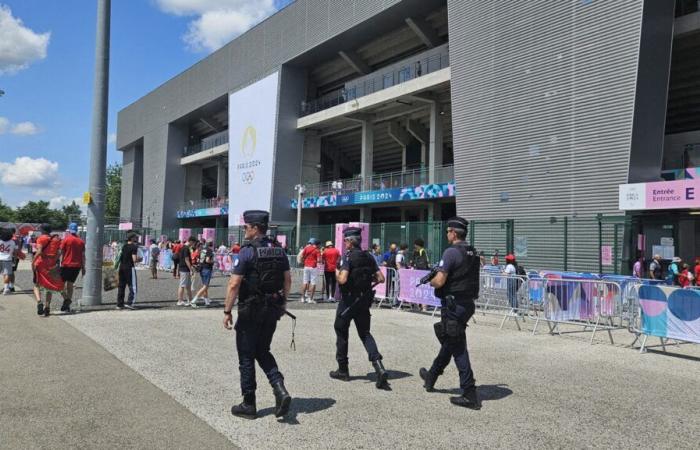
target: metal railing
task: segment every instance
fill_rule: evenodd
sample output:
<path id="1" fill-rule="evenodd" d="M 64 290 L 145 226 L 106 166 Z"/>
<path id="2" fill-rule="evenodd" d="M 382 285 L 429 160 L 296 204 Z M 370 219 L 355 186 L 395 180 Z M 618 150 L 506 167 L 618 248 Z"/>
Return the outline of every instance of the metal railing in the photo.
<path id="1" fill-rule="evenodd" d="M 449 53 L 446 49 L 438 54 L 410 59 L 405 63 L 392 70 L 378 71 L 366 77 L 359 78 L 357 83 L 350 82 L 346 83 L 345 87 L 331 92 L 313 100 L 307 101 L 302 101 L 300 115 L 303 117 L 356 99 L 394 86 L 445 68 L 449 67 Z"/>
<path id="2" fill-rule="evenodd" d="M 183 156 L 188 156 L 202 152 L 219 146 L 224 145 L 229 143 L 229 135 L 228 130 L 223 131 L 203 139 L 198 143 L 190 145 L 184 147 L 183 152 Z"/>
<path id="3" fill-rule="evenodd" d="M 454 181 L 454 165 L 435 167 L 435 172 L 433 180 L 430 180 L 430 168 L 420 168 L 415 170 L 394 172 L 373 175 L 364 184 L 361 176 L 352 178 L 306 185 L 305 197 L 314 197 L 334 194 L 339 195 L 348 194 L 365 191 L 371 191 L 414 186 L 431 183 L 445 183 Z"/>
<path id="4" fill-rule="evenodd" d="M 200 209 L 215 208 L 220 207 L 224 207 L 228 206 L 229 202 L 228 197 L 218 197 L 214 198 L 208 199 L 191 200 L 183 202 L 178 208 L 178 211 L 186 211 Z"/>

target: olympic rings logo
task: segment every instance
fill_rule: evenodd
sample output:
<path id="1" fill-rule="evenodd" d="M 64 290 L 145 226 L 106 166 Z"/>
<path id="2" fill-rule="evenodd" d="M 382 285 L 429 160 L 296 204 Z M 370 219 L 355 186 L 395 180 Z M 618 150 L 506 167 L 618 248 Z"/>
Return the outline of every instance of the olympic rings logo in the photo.
<path id="1" fill-rule="evenodd" d="M 255 177 L 255 172 L 253 171 L 246 171 L 241 173 L 241 181 L 245 184 L 252 184 L 253 181 Z"/>

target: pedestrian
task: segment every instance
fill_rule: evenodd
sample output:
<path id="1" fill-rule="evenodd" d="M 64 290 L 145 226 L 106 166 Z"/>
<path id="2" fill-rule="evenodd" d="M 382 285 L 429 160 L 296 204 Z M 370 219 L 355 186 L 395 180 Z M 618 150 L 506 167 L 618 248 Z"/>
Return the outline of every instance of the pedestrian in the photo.
<path id="1" fill-rule="evenodd" d="M 337 264 L 341 257 L 340 251 L 334 247 L 333 241 L 327 241 L 322 254 L 322 259 L 324 267 L 325 294 L 326 298 L 324 299 L 330 302 L 335 302 L 336 282 L 336 276 Z"/>
<path id="2" fill-rule="evenodd" d="M 637 252 L 637 257 L 636 261 L 633 266 L 632 273 L 633 276 L 639 278 L 643 278 L 644 276 L 644 257 L 642 253 L 641 252 Z"/>
<path id="3" fill-rule="evenodd" d="M 397 244 L 392 242 L 389 247 L 387 251 L 383 256 L 383 265 L 393 268 L 395 268 L 395 260 L 397 252 Z"/>
<path id="4" fill-rule="evenodd" d="M 493 255 L 491 259 L 491 265 L 495 266 L 499 266 L 499 253 L 498 249 L 495 249 Z"/>
<path id="5" fill-rule="evenodd" d="M 173 274 L 173 278 L 179 278 L 180 255 L 183 245 L 180 240 L 176 240 L 172 248 Z"/>
<path id="6" fill-rule="evenodd" d="M 449 398 L 452 404 L 473 409 L 480 409 L 481 405 L 478 396 L 467 348 L 466 327 L 475 310 L 475 301 L 479 293 L 479 257 L 475 249 L 465 242 L 468 228 L 468 221 L 460 217 L 453 217 L 447 221 L 447 238 L 451 245 L 443 253 L 436 276 L 430 281 L 435 290 L 435 296 L 441 300 L 441 322 L 435 324 L 435 332 L 440 344 L 440 350 L 430 369 L 421 368 L 419 373 L 424 382 L 424 388 L 429 392 L 433 392 L 436 381 L 453 358 L 458 370 L 462 395 Z"/>
<path id="7" fill-rule="evenodd" d="M 677 257 L 673 257 L 672 261 L 667 270 L 666 280 L 669 285 L 680 286 L 679 275 L 681 270 L 682 258 L 675 256 Z"/>
<path id="8" fill-rule="evenodd" d="M 381 266 L 383 263 L 383 256 L 382 254 L 380 245 L 378 243 L 374 243 L 372 247 L 372 255 L 374 258 L 378 266 Z"/>
<path id="9" fill-rule="evenodd" d="M 14 267 L 13 258 L 17 255 L 18 251 L 16 243 L 13 239 L 12 231 L 3 227 L 0 231 L 0 271 L 3 277 L 4 284 L 3 295 L 7 295 L 11 293 L 12 281 L 12 277 L 14 273 Z"/>
<path id="10" fill-rule="evenodd" d="M 197 239 L 192 235 L 184 244 L 179 253 L 179 262 L 180 260 L 179 274 L 178 299 L 177 306 L 190 306 L 193 297 L 192 290 L 192 274 L 193 266 L 191 256 L 191 248 L 196 243 Z M 185 292 L 187 295 L 187 301 L 184 300 Z"/>
<path id="11" fill-rule="evenodd" d="M 505 259 L 506 263 L 503 273 L 506 277 L 507 296 L 511 310 L 514 313 L 518 308 L 518 304 L 517 293 L 520 286 L 519 285 L 517 277 L 517 262 L 515 256 L 512 254 L 508 254 Z"/>
<path id="12" fill-rule="evenodd" d="M 220 254 L 225 254 L 228 250 L 228 249 L 224 242 L 221 242 L 221 244 L 218 248 L 217 253 Z"/>
<path id="13" fill-rule="evenodd" d="M 343 233 L 346 253 L 343 255 L 337 277 L 342 297 L 338 305 L 334 326 L 336 337 L 336 358 L 338 365 L 338 369 L 329 373 L 331 378 L 349 381 L 349 373 L 348 344 L 350 323 L 354 322 L 360 339 L 364 345 L 377 376 L 375 385 L 379 389 L 388 389 L 388 375 L 385 369 L 375 340 L 370 332 L 371 322 L 370 308 L 374 300 L 374 294 L 373 287 L 385 281 L 384 277 L 371 254 L 361 249 L 361 228 L 349 227 Z"/>
<path id="14" fill-rule="evenodd" d="M 12 233 L 12 238 L 16 244 L 17 248 L 17 252 L 15 254 L 12 259 L 13 263 L 13 273 L 9 277 L 9 284 L 8 284 L 10 292 L 15 292 L 14 281 L 15 283 L 15 276 L 17 272 L 19 264 L 20 259 L 24 259 L 25 256 L 22 252 L 22 244 L 23 240 L 21 236 L 17 233 L 15 228 L 10 228 L 10 232 Z"/>
<path id="15" fill-rule="evenodd" d="M 655 254 L 649 266 L 649 278 L 655 280 L 662 280 L 662 272 L 661 255 Z"/>
<path id="16" fill-rule="evenodd" d="M 191 243 L 190 250 L 190 258 L 192 265 L 191 273 L 192 285 L 192 291 L 193 293 L 198 291 L 197 284 L 200 280 L 200 271 L 201 267 L 200 264 L 201 244 L 199 240 Z M 194 297 L 191 299 L 194 300 Z"/>
<path id="17" fill-rule="evenodd" d="M 417 270 L 429 270 L 429 261 L 425 247 L 423 239 L 419 238 L 414 241 L 414 248 L 410 263 L 411 267 Z"/>
<path id="18" fill-rule="evenodd" d="M 151 240 L 151 243 L 149 248 L 150 254 L 149 265 L 151 273 L 151 279 L 157 279 L 158 271 L 158 266 L 161 249 L 158 245 L 155 240 Z"/>
<path id="19" fill-rule="evenodd" d="M 480 251 L 479 254 L 480 263 L 480 267 L 483 268 L 486 264 L 486 259 L 484 251 Z"/>
<path id="20" fill-rule="evenodd" d="M 74 285 L 79 274 L 85 275 L 85 243 L 78 235 L 78 225 L 75 223 L 70 223 L 66 234 L 60 245 L 61 255 L 61 277 L 65 283 L 63 293 L 63 303 L 61 307 L 61 311 L 66 312 L 70 312 L 70 308 L 74 291 Z"/>
<path id="21" fill-rule="evenodd" d="M 138 254 L 138 243 L 139 235 L 133 232 L 128 232 L 126 240 L 119 253 L 117 269 L 119 274 L 118 279 L 117 304 L 116 309 L 122 310 L 125 308 L 130 309 L 134 309 L 134 304 L 136 300 L 137 290 L 137 276 L 135 268 L 135 264 L 140 261 Z M 125 303 L 125 292 L 128 285 L 129 293 L 127 301 Z"/>
<path id="22" fill-rule="evenodd" d="M 256 360 L 272 387 L 275 398 L 274 416 L 283 418 L 288 412 L 292 399 L 284 385 L 284 379 L 270 350 L 270 346 L 277 326 L 277 322 L 285 311 L 287 298 L 291 287 L 291 278 L 289 262 L 284 251 L 266 236 L 269 220 L 269 213 L 265 211 L 245 211 L 243 214 L 247 244 L 243 247 L 228 284 L 227 293 L 224 307 L 224 327 L 229 330 L 233 327 L 232 309 L 238 297 L 238 317 L 235 325 L 241 387 L 243 403 L 232 407 L 231 412 L 235 416 L 253 420 L 257 417 L 255 364 Z"/>
<path id="23" fill-rule="evenodd" d="M 50 304 L 54 293 L 60 294 L 63 289 L 63 281 L 60 277 L 60 271 L 58 265 L 58 261 L 60 254 L 61 239 L 55 234 L 52 235 L 52 227 L 47 224 L 40 225 L 41 235 L 36 242 L 36 252 L 32 263 L 33 271 L 35 297 L 37 301 L 37 314 L 48 318 L 50 311 Z M 45 293 L 45 305 L 42 301 L 42 293 Z"/>
<path id="24" fill-rule="evenodd" d="M 212 276 L 214 264 L 214 250 L 212 241 L 208 241 L 201 251 L 200 254 L 200 275 L 202 283 L 201 289 L 196 293 L 194 298 L 192 301 L 192 307 L 197 309 L 197 302 L 200 298 L 204 300 L 205 306 L 210 306 L 211 302 L 208 296 L 209 295 L 208 290 Z"/>
<path id="25" fill-rule="evenodd" d="M 700 257 L 696 257 L 695 260 L 695 264 L 693 269 L 694 277 L 694 283 L 696 286 L 699 285 L 700 281 Z"/>
<path id="26" fill-rule="evenodd" d="M 396 262 L 395 269 L 399 270 L 408 268 L 408 264 L 409 260 L 407 253 L 408 252 L 408 248 L 407 244 L 403 243 L 399 245 L 399 249 L 396 255 L 395 264 Z"/>
<path id="27" fill-rule="evenodd" d="M 301 258 L 304 264 L 301 297 L 301 303 L 315 303 L 314 297 L 316 286 L 317 268 L 320 257 L 320 252 L 319 248 L 320 242 L 315 238 L 311 238 L 301 252 Z M 308 297 L 306 292 L 310 293 Z"/>
<path id="28" fill-rule="evenodd" d="M 689 266 L 686 262 L 681 265 L 680 273 L 678 275 L 678 282 L 680 287 L 685 288 L 691 285 L 694 278 L 693 274 L 690 270 Z"/>

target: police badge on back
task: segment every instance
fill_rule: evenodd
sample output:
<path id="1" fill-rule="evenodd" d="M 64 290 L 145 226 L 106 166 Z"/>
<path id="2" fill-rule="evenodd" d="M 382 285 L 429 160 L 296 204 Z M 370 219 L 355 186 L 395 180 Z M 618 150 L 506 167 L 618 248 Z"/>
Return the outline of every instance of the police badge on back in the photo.
<path id="1" fill-rule="evenodd" d="M 231 409 L 233 416 L 249 419 L 257 418 L 255 363 L 262 369 L 272 387 L 275 400 L 274 412 L 276 417 L 284 417 L 291 408 L 292 398 L 284 386 L 284 378 L 269 348 L 279 320 L 284 315 L 297 318 L 286 310 L 286 303 L 292 284 L 289 261 L 283 249 L 267 236 L 269 213 L 265 211 L 247 211 L 243 214 L 245 225 L 245 244 L 240 252 L 228 284 L 224 310 L 224 328 L 236 330 L 236 348 L 238 353 L 242 402 Z M 480 260 L 475 249 L 465 242 L 469 222 L 459 216 L 447 220 L 447 235 L 450 246 L 443 254 L 440 262 L 420 283 L 430 283 L 441 302 L 441 320 L 433 326 L 440 346 L 438 353 L 429 369 L 421 368 L 419 373 L 426 391 L 433 392 L 437 380 L 453 358 L 457 367 L 462 395 L 450 398 L 451 404 L 477 410 L 481 408 L 467 349 L 466 332 L 467 323 L 474 313 L 479 291 Z M 374 287 L 386 281 L 372 254 L 361 248 L 361 229 L 351 227 L 344 231 L 344 252 L 336 273 L 342 296 L 335 313 L 336 357 L 338 368 L 329 374 L 332 379 L 350 381 L 348 354 L 349 328 L 353 322 L 375 372 L 375 385 L 377 389 L 390 390 L 389 374 L 384 367 L 376 342 L 370 331 L 370 309 L 374 300 Z M 234 326 L 231 310 L 238 304 L 237 318 Z"/>

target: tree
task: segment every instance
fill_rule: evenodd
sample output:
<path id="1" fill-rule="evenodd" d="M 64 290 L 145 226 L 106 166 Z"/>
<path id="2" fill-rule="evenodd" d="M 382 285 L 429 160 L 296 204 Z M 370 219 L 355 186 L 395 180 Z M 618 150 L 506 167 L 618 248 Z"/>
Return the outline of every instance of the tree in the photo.
<path id="1" fill-rule="evenodd" d="M 18 207 L 15 213 L 15 218 L 17 222 L 30 223 L 48 223 L 56 230 L 66 229 L 68 222 L 68 218 L 64 212 L 60 210 L 53 210 L 49 208 L 49 202 L 45 201 L 31 201 L 22 207 Z"/>
<path id="2" fill-rule="evenodd" d="M 14 222 L 15 220 L 15 214 L 11 207 L 2 202 L 1 198 L 0 200 L 0 222 Z"/>
<path id="3" fill-rule="evenodd" d="M 120 217 L 121 185 L 122 181 L 122 165 L 117 163 L 111 164 L 107 167 L 106 176 L 105 214 L 105 218 L 114 218 L 116 219 Z"/>
<path id="4" fill-rule="evenodd" d="M 79 217 L 82 215 L 82 211 L 79 205 L 74 201 L 69 205 L 65 205 L 62 209 L 62 213 L 66 216 L 69 221 L 78 221 Z"/>

